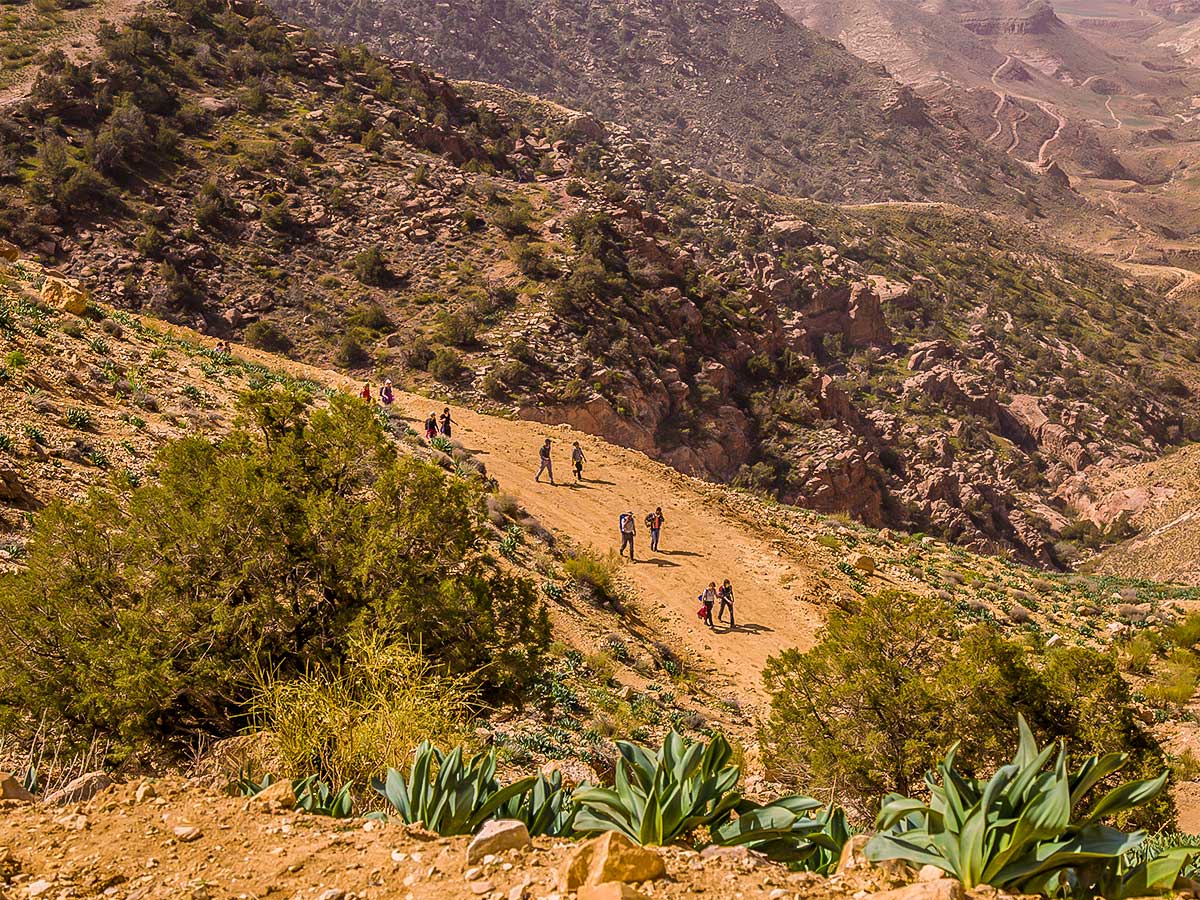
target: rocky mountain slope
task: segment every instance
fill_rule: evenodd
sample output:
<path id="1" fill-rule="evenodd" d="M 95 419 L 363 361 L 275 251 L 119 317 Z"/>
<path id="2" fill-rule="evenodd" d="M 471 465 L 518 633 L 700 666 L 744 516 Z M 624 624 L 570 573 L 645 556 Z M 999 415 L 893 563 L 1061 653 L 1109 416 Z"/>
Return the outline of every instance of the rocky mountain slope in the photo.
<path id="1" fill-rule="evenodd" d="M 626 125 L 653 142 L 659 153 L 730 179 L 751 182 L 771 190 L 829 200 L 941 200 L 966 203 L 985 188 L 993 204 L 1019 212 L 1031 199 L 1077 210 L 1077 198 L 980 144 L 950 114 L 928 107 L 877 67 L 871 67 L 786 16 L 772 0 L 677 0 L 661 6 L 622 2 L 593 6 L 508 0 L 494 3 L 360 0 L 347 6 L 312 0 L 282 0 L 274 5 L 285 17 L 309 23 L 341 39 L 365 42 L 388 54 L 419 61 L 453 76 L 517 88 Z"/>
<path id="2" fill-rule="evenodd" d="M 459 89 L 420 68 L 330 46 L 264 16 L 217 15 L 201 7 L 180 18 L 153 11 L 103 36 L 103 59 L 82 67 L 53 55 L 28 101 L 10 110 L 3 152 L 11 173 L 32 172 L 1 185 L 10 237 L 94 283 L 100 299 L 350 370 L 407 373 L 541 420 L 564 421 L 670 462 L 682 471 L 737 482 L 823 511 L 846 511 L 868 522 L 937 532 L 980 550 L 1008 548 L 1044 564 L 1065 562 L 1073 552 L 1055 539 L 1074 517 L 1063 483 L 1100 461 L 1139 462 L 1196 433 L 1188 315 L 1168 321 L 1150 294 L 1105 267 L 1060 251 L 996 222 L 938 205 L 834 209 L 731 186 L 662 157 L 624 130 L 525 95 L 477 84 Z"/>

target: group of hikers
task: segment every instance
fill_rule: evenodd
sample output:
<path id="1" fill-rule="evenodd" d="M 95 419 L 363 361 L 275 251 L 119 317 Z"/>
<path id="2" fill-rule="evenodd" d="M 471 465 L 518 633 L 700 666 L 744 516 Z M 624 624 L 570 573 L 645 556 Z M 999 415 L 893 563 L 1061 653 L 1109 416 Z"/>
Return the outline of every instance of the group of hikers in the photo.
<path id="1" fill-rule="evenodd" d="M 450 407 L 446 406 L 439 417 L 436 413 L 431 412 L 424 423 L 424 431 L 426 440 L 431 441 L 436 437 L 441 436 L 448 439 L 452 437 L 452 427 L 454 423 L 451 414 Z M 395 398 L 391 379 L 386 379 L 381 386 L 378 393 L 378 397 L 380 404 L 386 407 L 394 403 Z M 369 382 L 365 382 L 359 394 L 360 398 L 367 402 L 372 401 L 372 390 Z"/>
<path id="2" fill-rule="evenodd" d="M 714 580 L 710 582 L 697 598 L 700 604 L 697 615 L 708 627 L 714 628 L 713 608 L 719 604 L 716 622 L 724 622 L 727 614 L 729 628 L 735 628 L 734 609 L 734 592 L 730 581 L 727 577 L 719 588 Z M 637 522 L 633 511 L 629 510 L 620 514 L 618 524 L 620 543 L 619 555 L 624 556 L 627 549 L 630 561 L 635 561 L 634 539 L 637 534 Z M 448 405 L 439 416 L 432 411 L 424 422 L 425 439 L 431 441 L 440 436 L 449 439 L 452 435 L 453 419 Z M 661 535 L 665 521 L 662 506 L 644 516 L 644 523 L 650 535 L 649 549 L 653 553 L 659 552 Z M 552 460 L 552 440 L 547 437 L 539 450 L 539 466 L 534 480 L 540 483 L 543 473 L 547 475 L 551 485 L 555 484 Z M 586 457 L 579 441 L 573 441 L 571 452 L 571 464 L 576 483 L 582 482 Z M 378 400 L 384 406 L 390 406 L 395 400 L 391 379 L 386 379 L 378 390 Z M 368 403 L 373 399 L 370 382 L 365 382 L 359 396 Z"/>

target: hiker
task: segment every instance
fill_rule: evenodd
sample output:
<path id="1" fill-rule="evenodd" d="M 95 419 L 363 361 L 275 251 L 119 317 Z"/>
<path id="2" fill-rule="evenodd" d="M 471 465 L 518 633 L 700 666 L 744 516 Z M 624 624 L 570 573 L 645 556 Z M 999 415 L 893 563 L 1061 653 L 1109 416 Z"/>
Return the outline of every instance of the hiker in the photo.
<path id="1" fill-rule="evenodd" d="M 729 626 L 731 629 L 736 627 L 734 620 L 734 593 L 729 579 L 725 579 L 722 585 L 718 591 L 718 597 L 720 601 L 720 605 L 717 620 L 722 622 L 727 608 L 729 613 Z"/>
<path id="2" fill-rule="evenodd" d="M 631 511 L 627 511 L 619 516 L 619 528 L 621 536 L 621 543 L 619 554 L 622 556 L 627 545 L 629 549 L 629 557 L 632 562 L 634 559 L 634 537 L 636 533 L 636 528 L 635 517 Z"/>
<path id="3" fill-rule="evenodd" d="M 654 512 L 647 515 L 645 521 L 650 533 L 650 548 L 651 552 L 658 552 L 659 548 L 659 539 L 662 526 L 665 520 L 660 505 Z"/>
<path id="4" fill-rule="evenodd" d="M 365 384 L 359 394 L 360 398 L 364 401 L 369 403 L 372 397 L 372 393 L 369 382 L 369 381 L 363 383 Z"/>
<path id="5" fill-rule="evenodd" d="M 540 463 L 537 475 L 536 474 L 535 481 L 540 482 L 540 476 L 545 471 L 549 476 L 549 481 L 551 485 L 555 484 L 552 468 L 551 457 L 551 438 L 546 438 L 539 451 Z"/>
<path id="6" fill-rule="evenodd" d="M 393 392 L 391 379 L 386 379 L 380 390 L 379 395 L 380 402 L 387 407 L 392 404 L 394 400 L 394 396 Z"/>
<path id="7" fill-rule="evenodd" d="M 450 408 L 446 406 L 440 418 L 440 429 L 442 435 L 449 439 L 452 431 L 452 422 Z"/>
<path id="8" fill-rule="evenodd" d="M 718 597 L 715 582 L 710 582 L 709 586 L 703 591 L 699 598 L 702 605 L 700 611 L 705 624 L 710 628 L 714 627 L 712 615 L 713 608 Z"/>
<path id="9" fill-rule="evenodd" d="M 573 444 L 572 455 L 572 465 L 577 483 L 582 480 L 582 473 L 585 457 L 579 442 L 575 441 Z"/>
<path id="10" fill-rule="evenodd" d="M 426 440 L 430 442 L 438 435 L 438 421 L 435 413 L 431 412 L 426 420 L 424 424 Z"/>

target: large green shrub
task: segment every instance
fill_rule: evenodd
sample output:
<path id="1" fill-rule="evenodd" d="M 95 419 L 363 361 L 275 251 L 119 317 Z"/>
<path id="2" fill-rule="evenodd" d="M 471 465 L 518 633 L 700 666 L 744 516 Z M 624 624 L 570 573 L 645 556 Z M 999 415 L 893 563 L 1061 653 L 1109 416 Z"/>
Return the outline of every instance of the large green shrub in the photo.
<path id="1" fill-rule="evenodd" d="M 877 798 L 892 792 L 910 794 L 958 735 L 962 737 L 957 759 L 971 769 L 989 769 L 1004 760 L 1013 710 L 1024 713 L 1037 734 L 1066 739 L 1074 752 L 1087 754 L 1110 749 L 1130 754 L 1129 772 L 1142 775 L 1162 769 L 1165 760 L 1158 745 L 1136 720 L 1128 688 L 1111 657 L 1079 647 L 1054 647 L 1037 656 L 990 625 L 961 626 L 947 605 L 935 600 L 888 591 L 862 600 L 854 611 L 833 611 L 817 645 L 805 652 L 791 649 L 769 660 L 763 676 L 771 698 L 771 710 L 761 729 L 765 761 L 776 777 L 795 780 L 817 795 L 833 792 L 863 819 L 874 815 Z M 1173 811 L 1165 793 L 1149 806 L 1128 813 L 1137 821 L 1169 822 Z"/>
<path id="2" fill-rule="evenodd" d="M 239 425 L 219 441 L 190 436 L 167 445 L 158 455 L 151 478 L 139 487 L 118 481 L 75 504 L 56 503 L 40 514 L 29 543 L 27 570 L 0 580 L 0 620 L 17 651 L 0 659 L 0 703 L 9 712 L 50 715 L 84 734 L 111 735 L 127 748 L 196 731 L 231 733 L 250 698 L 249 670 L 274 667 L 282 677 L 342 659 L 355 633 L 373 631 L 402 637 L 455 674 L 474 674 L 485 693 L 519 690 L 536 672 L 549 637 L 545 611 L 531 582 L 496 571 L 484 556 L 482 499 L 477 486 L 396 452 L 370 406 L 336 395 L 327 409 L 314 409 L 297 393 L 263 390 L 243 397 Z"/>

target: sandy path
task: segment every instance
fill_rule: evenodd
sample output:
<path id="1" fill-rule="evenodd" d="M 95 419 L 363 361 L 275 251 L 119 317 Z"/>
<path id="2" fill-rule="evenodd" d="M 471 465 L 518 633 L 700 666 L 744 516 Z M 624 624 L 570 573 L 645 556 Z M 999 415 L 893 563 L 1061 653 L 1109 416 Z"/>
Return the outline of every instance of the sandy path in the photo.
<path id="1" fill-rule="evenodd" d="M 782 535 L 753 531 L 707 499 L 708 486 L 685 477 L 643 455 L 564 428 L 483 415 L 454 407 L 451 413 L 459 423 L 454 437 L 484 461 L 491 475 L 545 525 L 575 541 L 603 552 L 618 547 L 617 521 L 622 511 L 633 510 L 638 524 L 635 564 L 623 559 L 622 570 L 641 598 L 635 605 L 642 624 L 674 648 L 690 651 L 694 660 L 746 700 L 761 700 L 760 672 L 768 657 L 790 647 L 809 647 L 824 617 L 816 605 L 802 599 L 815 574 L 782 544 Z M 727 578 L 735 585 L 737 629 L 708 629 L 696 618 L 697 596 L 708 581 Z M 546 436 L 552 437 L 558 486 L 534 482 L 538 448 Z M 416 427 L 440 404 L 414 395 L 400 394 L 396 403 Z M 661 552 L 651 555 L 643 516 L 660 504 L 666 517 Z M 586 482 L 576 487 L 569 472 L 569 448 L 578 439 L 587 455 Z"/>
<path id="2" fill-rule="evenodd" d="M 541 523 L 578 544 L 604 552 L 619 547 L 617 524 L 621 512 L 633 510 L 638 524 L 634 564 L 623 558 L 620 571 L 638 595 L 630 613 L 635 621 L 613 622 L 613 631 L 632 628 L 653 640 L 662 640 L 684 657 L 686 664 L 705 673 L 706 686 L 757 708 L 766 700 L 760 672 L 769 657 L 792 647 L 810 648 L 825 618 L 820 604 L 813 599 L 818 565 L 783 532 L 757 523 L 751 527 L 718 501 L 720 489 L 682 474 L 643 455 L 569 428 L 482 414 L 453 405 L 454 438 L 486 464 L 488 472 Z M 708 629 L 696 616 L 697 596 L 709 582 L 730 578 L 735 590 L 737 628 Z M 238 345 L 234 352 L 238 357 L 357 394 L 363 382 L 333 372 Z M 440 412 L 445 403 L 410 393 L 396 392 L 395 410 L 419 433 L 430 411 Z M 559 485 L 534 482 L 538 448 L 547 436 L 554 442 L 553 461 Z M 643 516 L 661 504 L 666 519 L 659 553 L 651 554 Z M 586 454 L 585 483 L 575 487 L 569 468 L 570 446 L 577 439 Z M 215 342 L 190 330 L 143 317 L 147 325 L 208 346 Z"/>

